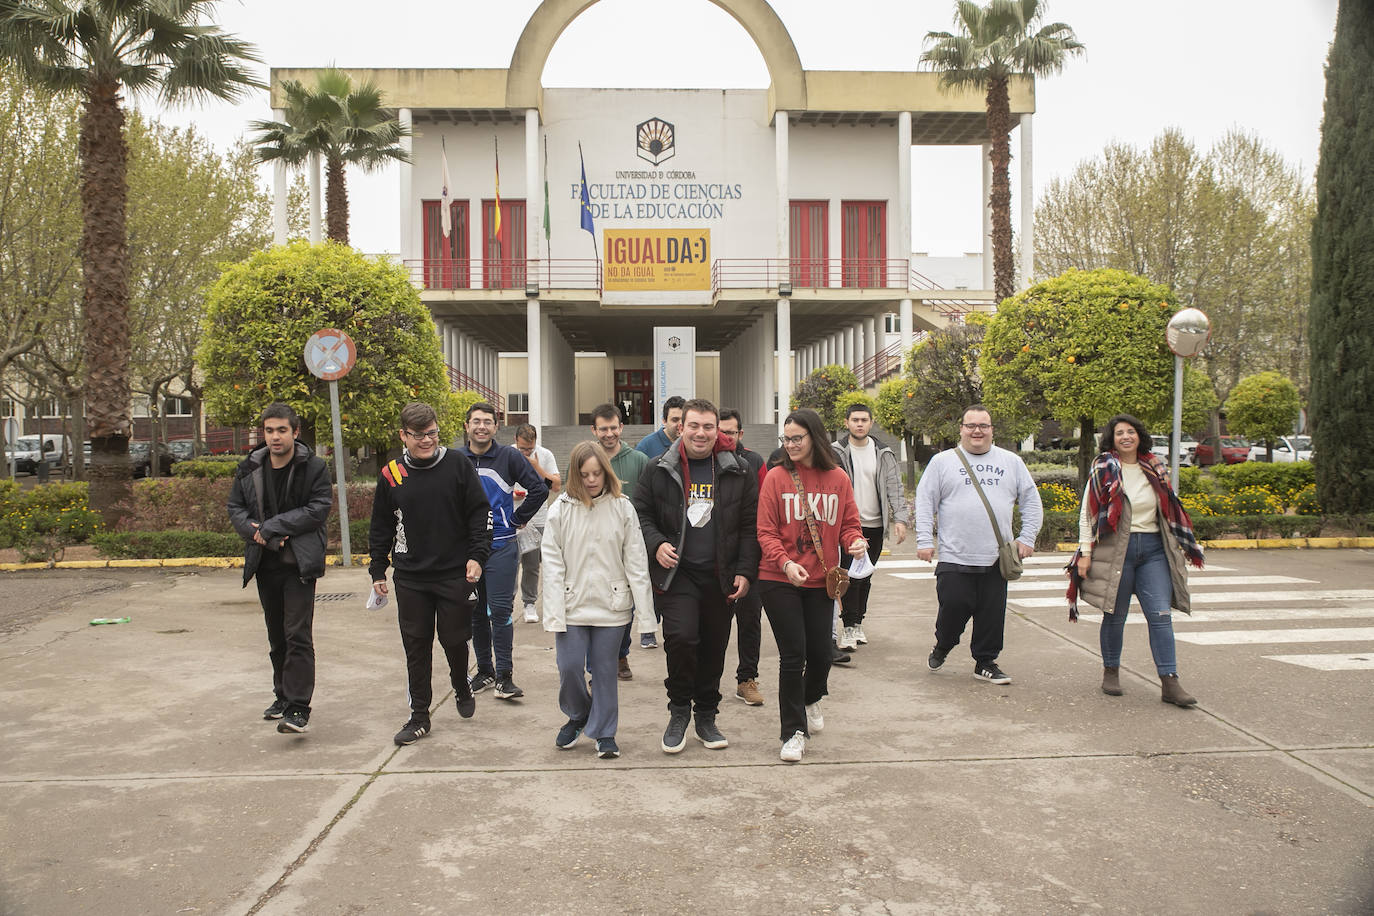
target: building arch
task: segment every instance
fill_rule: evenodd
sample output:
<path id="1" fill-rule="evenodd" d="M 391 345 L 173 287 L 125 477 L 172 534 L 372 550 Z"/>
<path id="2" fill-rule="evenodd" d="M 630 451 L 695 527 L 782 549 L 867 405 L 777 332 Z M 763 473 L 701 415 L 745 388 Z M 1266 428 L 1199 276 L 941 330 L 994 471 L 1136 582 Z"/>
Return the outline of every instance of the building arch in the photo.
<path id="1" fill-rule="evenodd" d="M 766 0 L 708 0 L 736 20 L 753 40 L 764 59 L 771 81 L 770 91 L 774 110 L 803 110 L 806 106 L 806 83 L 798 52 L 784 24 Z M 554 45 L 568 25 L 598 0 L 543 0 L 528 21 L 515 47 L 508 72 L 507 105 L 513 109 L 540 108 L 543 69 Z"/>

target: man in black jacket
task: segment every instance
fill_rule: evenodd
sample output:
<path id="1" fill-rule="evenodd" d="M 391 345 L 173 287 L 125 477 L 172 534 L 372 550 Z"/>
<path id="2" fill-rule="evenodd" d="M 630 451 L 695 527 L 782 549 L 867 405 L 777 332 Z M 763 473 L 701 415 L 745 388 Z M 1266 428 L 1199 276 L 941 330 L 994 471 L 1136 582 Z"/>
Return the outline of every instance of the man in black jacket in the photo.
<path id="1" fill-rule="evenodd" d="M 719 688 L 731 626 L 733 603 L 746 595 L 759 569 L 760 549 L 755 535 L 759 483 L 750 466 L 733 452 L 733 441 L 718 434 L 718 410 L 709 400 L 694 399 L 685 403 L 683 432 L 677 442 L 645 468 L 633 496 L 650 560 L 650 577 L 655 590 L 655 608 L 662 621 L 668 675 L 665 680 L 670 718 L 662 743 L 663 752 L 676 754 L 685 746 L 687 725 L 694 712 L 696 737 L 709 749 L 724 749 L 729 743 L 715 724 L 721 697 Z"/>
<path id="2" fill-rule="evenodd" d="M 735 602 L 736 639 L 738 660 L 736 676 L 737 684 L 736 697 L 749 706 L 763 706 L 764 700 L 758 684 L 758 668 L 761 644 L 762 603 L 757 591 L 752 591 Z M 760 485 L 766 472 L 764 457 L 743 445 L 744 434 L 741 413 L 735 408 L 725 407 L 720 410 L 719 431 L 735 441 L 735 455 L 744 460 Z"/>
<path id="3" fill-rule="evenodd" d="M 410 718 L 393 739 L 398 747 L 411 744 L 431 731 L 433 641 L 436 635 L 446 656 L 459 715 L 470 719 L 476 710 L 467 675 L 467 644 L 472 628 L 472 603 L 469 599 L 491 554 L 491 510 L 474 464 L 459 451 L 440 446 L 436 411 L 426 403 L 412 402 L 401 410 L 399 435 L 405 447 L 400 459 L 388 462 L 380 472 L 374 499 L 369 534 L 370 576 L 376 595 L 387 596 L 386 569 L 393 566 L 398 621 L 407 663 Z"/>
<path id="4" fill-rule="evenodd" d="M 268 633 L 275 699 L 262 715 L 267 720 L 280 719 L 277 730 L 282 733 L 302 733 L 307 730 L 315 677 L 313 622 L 315 581 L 325 573 L 326 522 L 333 501 L 326 463 L 297 439 L 301 420 L 287 404 L 275 403 L 264 409 L 261 419 L 265 444 L 254 450 L 238 465 L 228 501 L 228 514 L 237 532 L 245 539 L 244 588 L 255 575 Z"/>

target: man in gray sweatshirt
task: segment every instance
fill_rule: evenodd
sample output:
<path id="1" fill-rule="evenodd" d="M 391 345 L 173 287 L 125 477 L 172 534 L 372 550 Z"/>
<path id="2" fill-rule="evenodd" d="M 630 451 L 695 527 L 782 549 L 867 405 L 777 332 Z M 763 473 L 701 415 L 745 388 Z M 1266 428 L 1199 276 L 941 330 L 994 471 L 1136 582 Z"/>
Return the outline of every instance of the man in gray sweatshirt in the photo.
<path id="1" fill-rule="evenodd" d="M 938 605 L 934 645 L 927 662 L 933 672 L 941 667 L 949 651 L 958 644 L 970 617 L 974 621 L 970 649 L 975 662 L 974 677 L 995 684 L 1009 684 L 1011 680 L 996 663 L 1003 646 L 1007 583 L 999 572 L 997 539 L 983 502 L 958 453 L 961 449 L 992 506 L 1004 538 L 1009 540 L 1013 506 L 1020 504 L 1022 529 L 1016 539 L 1021 558 L 1031 557 L 1042 519 L 1042 506 L 1034 481 L 1020 456 L 994 445 L 990 413 L 980 404 L 965 409 L 960 426 L 960 446 L 937 454 L 926 467 L 915 492 L 917 558 L 927 562 L 935 556 L 935 524 L 939 524 L 939 560 L 935 568 Z"/>

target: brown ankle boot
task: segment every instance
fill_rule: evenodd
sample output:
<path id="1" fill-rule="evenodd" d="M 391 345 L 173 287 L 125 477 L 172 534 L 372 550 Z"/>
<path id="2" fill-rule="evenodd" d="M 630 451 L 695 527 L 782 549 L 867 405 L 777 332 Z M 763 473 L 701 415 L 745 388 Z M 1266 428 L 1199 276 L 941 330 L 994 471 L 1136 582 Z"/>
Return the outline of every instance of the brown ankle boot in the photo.
<path id="1" fill-rule="evenodd" d="M 1101 687 L 1103 693 L 1113 696 L 1121 696 L 1124 692 L 1120 685 L 1119 676 L 1119 667 L 1104 667 L 1103 672 L 1103 679 Z"/>
<path id="2" fill-rule="evenodd" d="M 1162 691 L 1161 698 L 1162 702 L 1170 703 L 1182 707 L 1189 707 L 1196 704 L 1197 700 L 1182 689 L 1177 674 L 1161 676 L 1161 685 Z"/>

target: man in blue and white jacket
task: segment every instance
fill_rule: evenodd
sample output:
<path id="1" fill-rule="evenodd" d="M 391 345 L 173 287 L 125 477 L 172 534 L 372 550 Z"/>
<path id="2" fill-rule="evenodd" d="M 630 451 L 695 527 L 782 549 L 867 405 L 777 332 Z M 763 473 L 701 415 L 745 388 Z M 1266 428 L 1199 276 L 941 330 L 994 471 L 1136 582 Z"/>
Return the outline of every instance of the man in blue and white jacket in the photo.
<path id="1" fill-rule="evenodd" d="M 477 587 L 477 601 L 473 609 L 472 644 L 478 668 L 470 683 L 474 694 L 494 685 L 496 698 L 511 699 L 523 696 L 523 690 L 513 683 L 513 607 L 519 556 L 516 532 L 530 522 L 548 497 L 547 485 L 518 449 L 495 442 L 496 409 L 488 402 L 478 402 L 469 407 L 466 417 L 467 446 L 459 450 L 474 464 L 491 507 L 492 521 L 491 553 Z M 522 505 L 515 509 L 513 491 L 517 483 L 527 492 Z"/>

